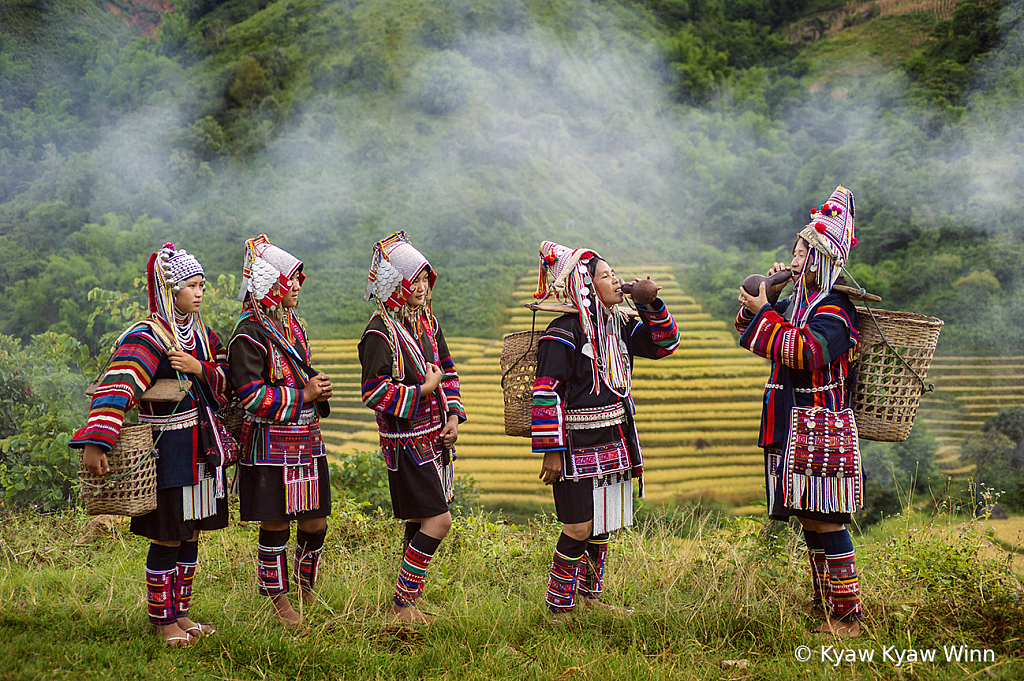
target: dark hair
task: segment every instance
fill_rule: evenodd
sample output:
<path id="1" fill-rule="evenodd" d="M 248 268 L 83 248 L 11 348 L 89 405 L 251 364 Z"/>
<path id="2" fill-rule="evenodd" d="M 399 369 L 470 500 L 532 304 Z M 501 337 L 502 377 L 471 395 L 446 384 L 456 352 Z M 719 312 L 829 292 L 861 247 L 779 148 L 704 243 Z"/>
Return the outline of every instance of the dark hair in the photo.
<path id="1" fill-rule="evenodd" d="M 596 270 L 596 266 L 598 261 L 607 262 L 605 259 L 595 254 L 594 253 L 586 264 L 586 266 L 592 278 L 595 274 Z"/>

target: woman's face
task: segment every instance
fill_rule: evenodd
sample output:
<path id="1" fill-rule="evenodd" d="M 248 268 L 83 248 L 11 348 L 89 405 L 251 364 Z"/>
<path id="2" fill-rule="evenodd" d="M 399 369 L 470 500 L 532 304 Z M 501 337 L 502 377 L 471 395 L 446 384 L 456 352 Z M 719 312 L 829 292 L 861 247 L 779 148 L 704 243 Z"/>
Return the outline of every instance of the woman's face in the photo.
<path id="1" fill-rule="evenodd" d="M 206 283 L 203 275 L 199 274 L 192 277 L 186 280 L 180 284 L 180 290 L 174 294 L 174 305 L 178 312 L 185 314 L 193 313 L 199 310 L 204 294 Z"/>
<path id="2" fill-rule="evenodd" d="M 621 281 L 615 276 L 614 272 L 608 263 L 600 259 L 595 266 L 593 278 L 599 297 L 604 304 L 609 307 L 623 302 L 624 297 L 620 289 L 621 285 Z"/>
<path id="3" fill-rule="evenodd" d="M 429 292 L 429 270 L 425 267 L 416 278 L 412 281 L 412 291 L 409 296 L 408 301 L 408 305 L 415 307 L 422 307 L 426 302 L 427 296 Z"/>
<path id="4" fill-rule="evenodd" d="M 795 280 L 803 271 L 809 251 L 807 243 L 801 238 L 797 242 L 793 250 L 793 257 L 791 263 L 791 269 Z M 805 283 L 810 285 L 816 283 L 816 277 L 814 272 L 807 272 L 805 276 Z"/>
<path id="5" fill-rule="evenodd" d="M 298 304 L 299 292 L 301 288 L 298 273 L 289 280 L 289 286 L 282 299 L 281 305 L 287 309 L 295 308 Z"/>

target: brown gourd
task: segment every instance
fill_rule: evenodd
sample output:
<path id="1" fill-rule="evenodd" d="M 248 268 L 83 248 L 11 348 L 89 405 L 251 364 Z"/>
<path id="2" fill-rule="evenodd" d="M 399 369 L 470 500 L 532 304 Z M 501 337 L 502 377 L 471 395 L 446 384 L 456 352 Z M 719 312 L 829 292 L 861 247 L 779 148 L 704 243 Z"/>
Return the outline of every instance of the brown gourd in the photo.
<path id="1" fill-rule="evenodd" d="M 761 283 L 767 281 L 766 291 L 769 292 L 773 286 L 780 284 L 789 280 L 793 275 L 792 270 L 781 270 L 769 276 L 755 273 L 748 276 L 742 283 L 743 289 L 750 295 L 758 295 Z"/>

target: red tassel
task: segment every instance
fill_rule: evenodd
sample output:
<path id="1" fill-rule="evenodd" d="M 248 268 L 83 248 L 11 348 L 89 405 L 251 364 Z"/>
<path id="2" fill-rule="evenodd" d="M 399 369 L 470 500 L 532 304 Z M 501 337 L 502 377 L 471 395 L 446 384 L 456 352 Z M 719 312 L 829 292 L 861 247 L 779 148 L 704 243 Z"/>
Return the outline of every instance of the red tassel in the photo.
<path id="1" fill-rule="evenodd" d="M 542 300 L 548 297 L 546 282 L 546 271 L 543 261 L 539 268 L 539 278 L 537 291 L 534 295 L 535 300 L 536 299 Z"/>

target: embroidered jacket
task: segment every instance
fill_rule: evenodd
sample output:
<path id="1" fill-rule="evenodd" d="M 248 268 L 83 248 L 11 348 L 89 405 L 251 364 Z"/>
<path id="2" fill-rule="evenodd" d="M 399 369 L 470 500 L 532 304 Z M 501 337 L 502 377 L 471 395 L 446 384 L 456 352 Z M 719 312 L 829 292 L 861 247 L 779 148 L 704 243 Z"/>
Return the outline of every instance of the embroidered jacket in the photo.
<path id="1" fill-rule="evenodd" d="M 791 303 L 790 299 L 766 305 L 754 316 L 743 307 L 736 316 L 735 327 L 741 334 L 739 344 L 754 353 L 772 361 L 771 375 L 765 389 L 758 445 L 764 447 L 786 443 L 791 406 L 816 406 L 838 411 L 848 406 L 848 392 L 852 387 L 853 377 L 849 376 L 848 359 L 858 340 L 858 318 L 856 310 L 847 295 L 834 292 L 813 303 L 804 328 L 791 324 L 783 316 Z"/>
<path id="2" fill-rule="evenodd" d="M 81 448 L 88 444 L 95 444 L 107 452 L 113 447 L 122 426 L 126 412 L 138 405 L 141 421 L 153 417 L 166 423 L 166 427 L 154 426 L 154 440 L 159 456 L 157 460 L 157 488 L 162 489 L 194 485 L 199 482 L 200 447 L 198 422 L 200 406 L 194 395 L 200 389 L 206 401 L 215 410 L 226 404 L 230 383 L 230 375 L 222 342 L 209 327 L 204 327 L 214 357 L 205 357 L 200 342 L 191 349 L 182 348 L 202 364 L 202 377 L 186 376 L 193 385 L 178 403 L 139 401 L 139 397 L 157 379 L 178 379 L 178 374 L 171 366 L 163 343 L 147 326 L 140 326 L 123 338 L 114 352 L 110 367 L 102 378 L 92 398 L 87 424 L 75 434 L 69 445 L 74 448 Z"/>
<path id="3" fill-rule="evenodd" d="M 437 330 L 433 338 L 425 329 L 417 343 L 423 360 L 438 365 L 443 373 L 442 382 L 433 393 L 424 396 L 421 389 L 425 376 L 421 375 L 417 359 L 409 349 L 401 349 L 405 376 L 399 381 L 394 376 L 394 360 L 386 324 L 378 313 L 371 318 L 358 345 L 358 351 L 362 369 L 362 402 L 375 411 L 382 453 L 389 470 L 397 470 L 399 447 L 406 447 L 419 466 L 441 455 L 438 435 L 449 417 L 456 416 L 461 424 L 468 419 L 461 399 L 459 378 L 442 332 L 435 317 L 433 326 Z"/>
<path id="4" fill-rule="evenodd" d="M 577 315 L 570 312 L 550 322 L 538 345 L 538 368 L 533 390 L 532 423 L 532 446 L 534 452 L 560 451 L 563 459 L 563 478 L 589 478 L 632 470 L 634 477 L 642 475 L 642 454 L 633 421 L 635 409 L 631 395 L 621 398 L 602 384 L 596 394 L 591 359 L 583 353 L 587 341 Z M 630 373 L 635 356 L 657 359 L 673 354 L 679 343 L 679 335 L 674 319 L 659 298 L 647 308 L 639 307 L 640 318 L 628 318 L 620 331 L 628 353 Z"/>
<path id="5" fill-rule="evenodd" d="M 260 323 L 243 315 L 228 345 L 228 358 L 235 387 L 245 412 L 242 436 L 240 463 L 244 465 L 309 465 L 314 458 L 327 455 L 318 420 L 330 413 L 329 402 L 303 403 L 303 390 L 308 372 L 302 365 L 308 366 L 311 360 L 311 352 L 304 328 L 296 316 L 291 316 L 291 331 L 294 343 L 291 349 L 285 348 L 267 332 Z"/>

